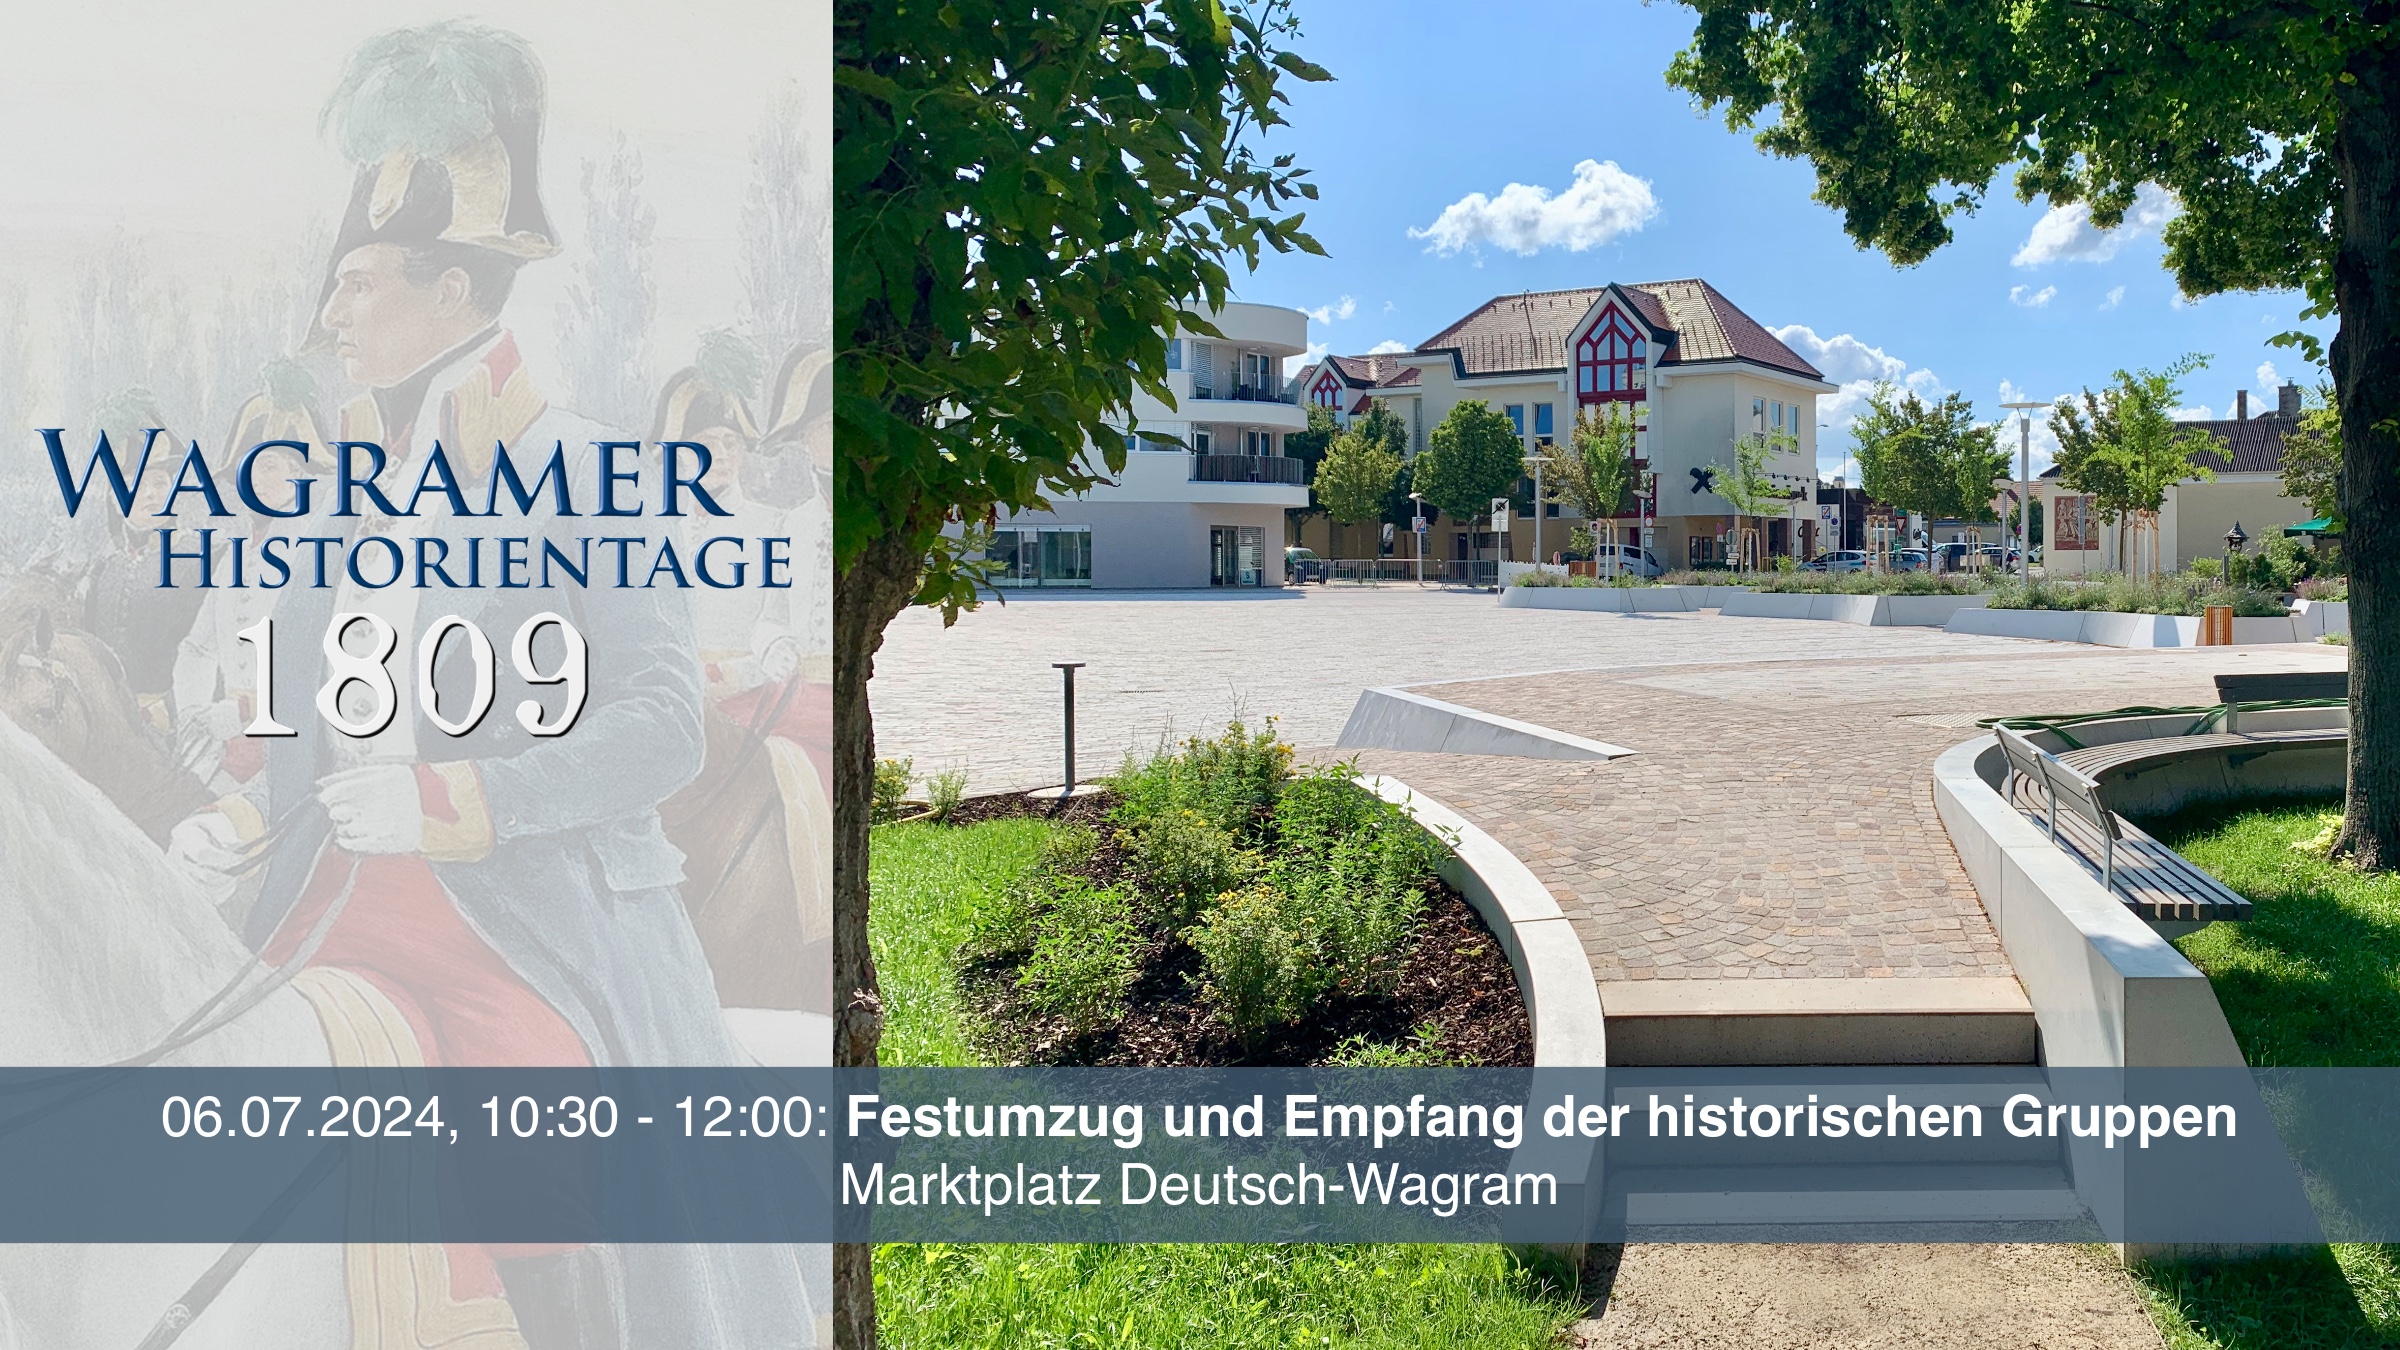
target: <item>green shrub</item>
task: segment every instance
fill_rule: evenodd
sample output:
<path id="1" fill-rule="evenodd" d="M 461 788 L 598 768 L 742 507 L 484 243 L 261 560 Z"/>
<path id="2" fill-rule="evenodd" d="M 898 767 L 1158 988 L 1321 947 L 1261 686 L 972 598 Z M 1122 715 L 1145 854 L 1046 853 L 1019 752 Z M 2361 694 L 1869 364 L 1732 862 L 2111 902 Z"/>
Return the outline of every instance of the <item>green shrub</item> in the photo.
<path id="1" fill-rule="evenodd" d="M 2193 576 L 2206 581 L 2216 581 L 2222 579 L 2224 572 L 2224 560 L 2216 557 L 2202 556 L 2191 559 L 2185 569 Z"/>
<path id="2" fill-rule="evenodd" d="M 1375 1068 L 1446 1067 L 1459 1065 L 1463 1062 L 1440 1047 L 1440 1025 L 1428 1021 L 1414 1029 L 1409 1039 L 1398 1043 L 1376 1043 L 1363 1034 L 1346 1038 L 1329 1055 L 1327 1064 L 1340 1067 Z"/>
<path id="3" fill-rule="evenodd" d="M 1992 586 L 1992 576 L 1983 570 L 1937 574 L 1923 571 L 1872 573 L 1863 571 L 1845 572 L 1796 572 L 1757 577 L 1750 585 L 1755 592 L 1773 593 L 1909 595 L 1956 595 L 1981 593 Z"/>
<path id="4" fill-rule="evenodd" d="M 1039 930 L 1017 982 L 1033 1006 L 1062 1019 L 1078 1035 L 1098 1030 L 1122 1016 L 1126 993 L 1140 968 L 1141 942 L 1128 896 L 1114 887 L 1097 887 L 1080 878 L 1058 878 L 1039 917 Z"/>
<path id="5" fill-rule="evenodd" d="M 1239 840 L 1193 810 L 1174 809 L 1153 818 L 1125 836 L 1144 894 L 1153 904 L 1153 911 L 1166 926 L 1180 928 L 1192 922 L 1211 899 L 1246 883 L 1260 868 L 1257 858 L 1242 848 Z"/>
<path id="6" fill-rule="evenodd" d="M 2255 590 L 2234 588 L 2188 573 L 2156 575 L 2136 580 L 2122 574 L 2110 573 L 2078 581 L 2037 578 L 2028 583 L 2008 579 L 1992 587 L 1991 609 L 2035 609 L 2137 613 L 2194 616 L 2210 605 L 2231 605 L 2238 617 L 2277 617 L 2289 612 L 2274 595 Z"/>
<path id="7" fill-rule="evenodd" d="M 913 758 L 888 758 L 878 760 L 875 767 L 872 789 L 871 822 L 884 823 L 897 819 L 901 814 L 914 779 Z"/>
<path id="8" fill-rule="evenodd" d="M 1403 810 L 1351 781 L 1346 764 L 1312 770 L 1287 785 L 1274 817 L 1278 848 L 1271 874 L 1274 885 L 1287 897 L 1286 912 L 1314 936 L 1330 974 L 1341 986 L 1361 994 L 1385 994 L 1393 987 L 1425 903 L 1424 889 L 1447 850 Z"/>
<path id="9" fill-rule="evenodd" d="M 2298 583 L 2295 589 L 2299 597 L 2313 601 L 2344 602 L 2348 600 L 2348 582 L 2346 577 L 2319 576 L 2306 579 Z"/>
<path id="10" fill-rule="evenodd" d="M 1286 898 L 1269 886 L 1254 886 L 1226 895 L 1185 938 L 1203 959 L 1203 997 L 1247 1046 L 1265 1032 L 1298 1020 L 1333 984 L 1318 954 L 1316 939 L 1290 911 Z"/>
<path id="11" fill-rule="evenodd" d="M 1773 569 L 1775 573 L 1787 576 L 1799 572 L 1799 562 L 1788 554 L 1775 556 L 1773 563 Z"/>
<path id="12" fill-rule="evenodd" d="M 1100 839 L 1090 827 L 1067 825 L 1050 832 L 1040 841 L 1033 865 L 974 912 L 962 955 L 971 960 L 1007 961 L 1021 958 L 1034 949 L 1037 939 L 1046 928 L 1062 887 L 1088 884 L 1079 874 L 1090 866 L 1098 850 Z"/>
<path id="13" fill-rule="evenodd" d="M 929 814 L 934 821 L 947 823 L 955 813 L 964 798 L 968 777 L 964 769 L 954 769 L 937 774 L 927 780 L 927 797 Z"/>
<path id="14" fill-rule="evenodd" d="M 1293 748 L 1277 739 L 1272 717 L 1263 730 L 1253 733 L 1237 718 L 1216 738 L 1191 737 L 1176 751 L 1162 750 L 1141 763 L 1130 757 L 1109 784 L 1120 800 L 1110 818 L 1132 827 L 1174 809 L 1194 810 L 1219 828 L 1239 836 L 1247 834 L 1274 803 L 1282 784 L 1291 772 Z"/>

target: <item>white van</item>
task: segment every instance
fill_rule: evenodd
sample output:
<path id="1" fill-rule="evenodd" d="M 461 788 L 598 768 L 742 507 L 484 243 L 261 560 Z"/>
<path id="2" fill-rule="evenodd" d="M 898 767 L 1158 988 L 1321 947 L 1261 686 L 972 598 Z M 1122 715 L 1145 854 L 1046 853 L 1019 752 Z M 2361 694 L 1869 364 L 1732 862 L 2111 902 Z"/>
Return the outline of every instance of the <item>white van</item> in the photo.
<path id="1" fill-rule="evenodd" d="M 1601 579 L 1612 575 L 1611 557 L 1616 558 L 1613 574 L 1652 578 L 1663 576 L 1665 569 L 1648 549 L 1636 546 L 1601 544 L 1594 548 L 1594 565 L 1596 573 Z"/>

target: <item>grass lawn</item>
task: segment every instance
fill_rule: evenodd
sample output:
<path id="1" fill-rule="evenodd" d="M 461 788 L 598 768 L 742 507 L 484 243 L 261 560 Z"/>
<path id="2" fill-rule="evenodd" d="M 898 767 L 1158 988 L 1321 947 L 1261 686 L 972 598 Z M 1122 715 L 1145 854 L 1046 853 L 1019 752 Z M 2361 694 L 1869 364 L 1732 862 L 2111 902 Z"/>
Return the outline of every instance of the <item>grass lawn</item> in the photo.
<path id="1" fill-rule="evenodd" d="M 2249 1063 L 2258 1066 L 2391 1066 L 2400 1063 L 2400 876 L 2360 874 L 2292 846 L 2320 835 L 2330 803 L 2267 806 L 2231 816 L 2199 814 L 2156 824 L 2153 833 L 2256 905 L 2251 921 L 2209 925 L 2175 944 L 2208 976 Z M 2136 1273 L 2171 1350 L 2400 1346 L 2400 1246 L 2349 1244 L 2283 1258 L 2206 1268 L 2156 1268 Z"/>
<path id="2" fill-rule="evenodd" d="M 996 1245 L 896 1244 L 879 1247 L 875 1265 L 882 1342 L 893 1347 L 1132 1348 L 1215 1350 L 1234 1347 L 1441 1347 L 1447 1350 L 1528 1350 L 1549 1345 L 1578 1312 L 1571 1271 L 1527 1268 L 1500 1248 L 1482 1245 Z M 872 842 L 870 936 L 885 998 L 884 1063 L 945 1066 L 973 1064 L 950 966 L 977 907 L 1031 864 L 1049 825 L 1034 820 L 1002 820 L 955 828 L 921 823 L 878 827 Z"/>

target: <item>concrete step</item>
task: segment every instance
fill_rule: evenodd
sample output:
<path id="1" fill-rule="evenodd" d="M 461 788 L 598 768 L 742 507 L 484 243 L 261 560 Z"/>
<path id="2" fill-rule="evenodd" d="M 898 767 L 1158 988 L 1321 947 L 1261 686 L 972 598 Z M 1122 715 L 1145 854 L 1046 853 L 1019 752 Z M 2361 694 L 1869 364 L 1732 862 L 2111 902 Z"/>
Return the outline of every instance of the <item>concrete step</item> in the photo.
<path id="1" fill-rule="evenodd" d="M 1606 1026 L 1608 1063 L 1624 1066 L 2026 1064 L 2035 1062 L 2037 1047 L 2035 1013 L 2014 977 L 1914 977 L 1910 978 L 1674 980 L 1602 981 L 1598 987 Z"/>

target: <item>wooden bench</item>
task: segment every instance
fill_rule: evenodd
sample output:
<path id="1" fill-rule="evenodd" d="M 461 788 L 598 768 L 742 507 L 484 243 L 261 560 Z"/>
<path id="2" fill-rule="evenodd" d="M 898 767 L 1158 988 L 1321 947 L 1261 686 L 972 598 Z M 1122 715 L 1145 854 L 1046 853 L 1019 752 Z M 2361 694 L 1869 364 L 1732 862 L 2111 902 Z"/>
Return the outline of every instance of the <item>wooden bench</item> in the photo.
<path id="1" fill-rule="evenodd" d="M 1995 730 L 2009 768 L 2008 795 L 2017 806 L 2044 823 L 2054 844 L 2098 876 L 2104 887 L 2145 920 L 2194 923 L 2250 918 L 2252 904 L 2110 809 L 2100 778 L 2073 762 L 2073 756 L 2138 746 L 2161 747 L 2172 742 L 2150 741 L 2127 742 L 2059 756 L 2038 747 L 2019 732 L 2005 727 Z M 2214 737 L 2178 737 L 2173 743 Z"/>
<path id="2" fill-rule="evenodd" d="M 2346 670 L 2326 672 L 2284 672 L 2225 674 L 2214 677 L 2219 699 L 2224 703 L 2327 699 L 2346 699 L 2348 695 L 2348 674 Z"/>

